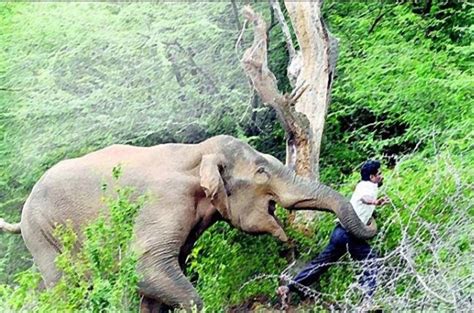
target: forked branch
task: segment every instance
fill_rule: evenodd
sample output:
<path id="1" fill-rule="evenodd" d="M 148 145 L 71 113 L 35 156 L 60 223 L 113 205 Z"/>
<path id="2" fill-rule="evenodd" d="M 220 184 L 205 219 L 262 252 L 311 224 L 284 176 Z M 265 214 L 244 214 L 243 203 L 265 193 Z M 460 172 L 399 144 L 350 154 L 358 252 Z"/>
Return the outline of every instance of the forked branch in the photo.
<path id="1" fill-rule="evenodd" d="M 303 115 L 296 112 L 293 107 L 295 103 L 306 89 L 304 85 L 298 87 L 289 95 L 283 95 L 278 89 L 276 77 L 268 67 L 267 54 L 268 49 L 267 44 L 267 32 L 266 34 L 267 25 L 263 18 L 260 14 L 254 12 L 250 6 L 245 6 L 243 13 L 245 20 L 254 25 L 254 39 L 251 47 L 246 50 L 241 61 L 242 65 L 254 88 L 257 92 L 264 103 L 275 109 L 278 117 L 289 137 L 294 137 L 293 134 L 304 132 L 308 124 L 307 120 Z"/>

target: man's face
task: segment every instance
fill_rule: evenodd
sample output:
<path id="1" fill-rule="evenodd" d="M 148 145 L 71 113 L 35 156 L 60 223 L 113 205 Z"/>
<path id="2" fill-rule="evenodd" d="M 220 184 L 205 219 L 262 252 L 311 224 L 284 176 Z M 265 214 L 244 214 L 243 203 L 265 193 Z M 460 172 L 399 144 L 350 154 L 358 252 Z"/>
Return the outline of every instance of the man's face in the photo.
<path id="1" fill-rule="evenodd" d="M 375 175 L 370 175 L 370 180 L 371 182 L 377 184 L 380 188 L 383 184 L 383 178 L 381 170 L 379 169 Z"/>

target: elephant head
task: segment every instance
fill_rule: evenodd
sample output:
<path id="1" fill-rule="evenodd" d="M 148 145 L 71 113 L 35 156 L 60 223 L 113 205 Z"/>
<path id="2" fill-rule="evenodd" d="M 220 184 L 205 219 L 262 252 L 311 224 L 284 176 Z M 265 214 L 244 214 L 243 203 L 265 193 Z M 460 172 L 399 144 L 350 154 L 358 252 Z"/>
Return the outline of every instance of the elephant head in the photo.
<path id="1" fill-rule="evenodd" d="M 223 218 L 239 229 L 252 234 L 269 233 L 283 241 L 287 241 L 287 236 L 275 215 L 275 206 L 276 202 L 288 210 L 315 210 L 328 211 L 336 214 L 343 226 L 356 237 L 366 239 L 373 237 L 376 233 L 376 226 L 374 222 L 367 226 L 361 222 L 347 199 L 329 187 L 299 176 L 272 156 L 260 153 L 245 143 L 228 136 L 217 136 L 203 143 L 205 151 L 212 152 L 203 155 L 200 168 L 201 185 L 212 202 L 221 214 Z"/>

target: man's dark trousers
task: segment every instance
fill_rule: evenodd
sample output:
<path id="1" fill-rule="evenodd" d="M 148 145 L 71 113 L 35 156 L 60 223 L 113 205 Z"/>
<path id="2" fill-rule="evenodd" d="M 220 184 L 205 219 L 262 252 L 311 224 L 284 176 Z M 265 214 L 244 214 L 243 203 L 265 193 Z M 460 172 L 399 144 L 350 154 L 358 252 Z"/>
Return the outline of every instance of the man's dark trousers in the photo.
<path id="1" fill-rule="evenodd" d="M 298 274 L 288 286 L 293 291 L 299 291 L 296 283 L 308 286 L 318 280 L 320 276 L 328 269 L 331 264 L 341 258 L 348 250 L 352 258 L 358 261 L 365 261 L 363 273 L 359 282 L 362 287 L 366 289 L 366 296 L 371 297 L 375 291 L 376 285 L 376 280 L 377 268 L 375 260 L 377 256 L 366 241 L 355 237 L 348 232 L 338 223 L 332 233 L 329 243 L 323 251 L 314 259 Z"/>

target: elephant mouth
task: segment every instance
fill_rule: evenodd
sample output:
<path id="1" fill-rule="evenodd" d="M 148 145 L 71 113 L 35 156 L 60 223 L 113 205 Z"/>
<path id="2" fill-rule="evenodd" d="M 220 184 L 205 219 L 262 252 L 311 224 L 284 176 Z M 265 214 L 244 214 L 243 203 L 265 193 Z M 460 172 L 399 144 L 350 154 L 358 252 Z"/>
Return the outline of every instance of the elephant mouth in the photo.
<path id="1" fill-rule="evenodd" d="M 276 202 L 272 200 L 270 200 L 268 204 L 268 212 L 271 216 L 275 217 L 276 206 Z"/>
<path id="2" fill-rule="evenodd" d="M 277 223 L 280 226 L 282 226 L 282 224 L 275 215 L 276 207 L 276 201 L 272 200 L 270 200 L 268 204 L 268 214 L 273 217 L 273 218 Z"/>

